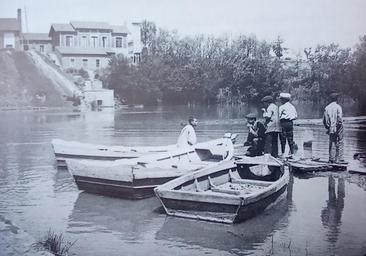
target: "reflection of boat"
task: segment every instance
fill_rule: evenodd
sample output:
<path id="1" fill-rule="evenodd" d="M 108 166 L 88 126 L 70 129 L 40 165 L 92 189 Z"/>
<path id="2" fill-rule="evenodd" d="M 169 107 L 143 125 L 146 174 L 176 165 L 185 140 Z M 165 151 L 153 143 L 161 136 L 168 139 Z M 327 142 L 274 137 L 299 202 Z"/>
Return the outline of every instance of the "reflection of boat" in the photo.
<path id="1" fill-rule="evenodd" d="M 243 251 L 254 250 L 257 245 L 262 243 L 277 230 L 282 229 L 288 223 L 287 219 L 288 209 L 288 201 L 284 198 L 278 201 L 278 203 L 255 218 L 250 219 L 242 223 L 235 225 L 227 225 L 219 223 L 200 222 L 194 220 L 179 218 L 167 217 L 161 229 L 155 235 L 155 240 L 161 240 L 179 242 L 190 246 L 199 246 L 204 248 L 215 249 L 225 251 L 229 251 L 234 255 L 238 252 L 239 255 L 244 255 Z"/>
<path id="2" fill-rule="evenodd" d="M 153 196 L 153 188 L 170 180 L 180 176 L 186 173 L 202 169 L 206 167 L 218 165 L 222 161 L 231 159 L 233 155 L 233 145 L 230 139 L 226 138 L 219 139 L 197 144 L 191 147 L 178 148 L 170 151 L 158 154 L 154 154 L 134 159 L 124 159 L 113 161 L 67 160 L 67 165 L 70 172 L 73 176 L 77 185 L 80 190 L 84 190 L 88 192 L 126 198 L 137 199 Z"/>
<path id="3" fill-rule="evenodd" d="M 269 155 L 255 157 L 244 157 L 239 160 L 226 162 L 214 167 L 197 172 L 188 174 L 155 188 L 155 192 L 161 201 L 168 215 L 211 221 L 227 223 L 231 223 L 240 222 L 259 214 L 278 199 L 285 192 L 289 179 L 289 172 L 284 167 L 283 163 Z"/>
<path id="4" fill-rule="evenodd" d="M 75 233 L 85 233 L 90 232 L 95 234 L 96 230 L 103 232 L 109 232 L 114 231 L 126 235 L 122 236 L 132 241 L 140 238 L 146 234 L 146 232 L 151 230 L 151 223 L 154 223 L 154 219 L 159 218 L 158 214 L 152 210 L 157 207 L 159 203 L 157 199 L 153 198 L 137 201 L 126 200 L 107 197 L 85 193 L 80 193 L 74 205 L 74 207 L 68 221 L 68 232 Z"/>
<path id="5" fill-rule="evenodd" d="M 127 159 L 139 157 L 143 155 L 154 153 L 162 152 L 166 152 L 169 150 L 175 149 L 177 145 L 157 146 L 142 146 L 138 147 L 118 146 L 109 146 L 92 144 L 84 143 L 73 141 L 66 141 L 59 139 L 53 139 L 51 143 L 53 147 L 56 159 L 59 166 L 65 166 L 66 159 L 75 159 L 73 158 L 82 159 L 105 160 Z"/>

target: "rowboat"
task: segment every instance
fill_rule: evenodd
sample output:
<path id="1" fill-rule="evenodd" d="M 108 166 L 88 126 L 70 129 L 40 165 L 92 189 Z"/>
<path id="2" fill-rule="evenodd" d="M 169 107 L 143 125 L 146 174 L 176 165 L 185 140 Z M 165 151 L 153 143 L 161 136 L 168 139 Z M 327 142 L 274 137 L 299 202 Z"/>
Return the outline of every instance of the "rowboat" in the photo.
<path id="1" fill-rule="evenodd" d="M 166 152 L 156 154 L 152 154 L 132 159 L 122 159 L 114 161 L 102 161 L 80 160 L 71 159 L 66 161 L 69 171 L 73 177 L 79 189 L 87 192 L 131 199 L 139 199 L 149 197 L 154 195 L 153 188 L 170 180 L 178 177 L 189 172 L 197 171 L 210 166 L 218 165 L 220 162 L 230 160 L 233 156 L 234 147 L 230 138 L 222 138 L 201 143 L 188 147 L 179 148 Z"/>
<path id="2" fill-rule="evenodd" d="M 67 141 L 59 139 L 53 139 L 51 142 L 57 162 L 58 167 L 66 167 L 66 159 L 82 159 L 103 160 L 107 160 L 128 159 L 140 157 L 149 154 L 153 153 L 166 152 L 176 148 L 176 145 L 156 146 L 142 146 L 138 147 L 118 146 L 111 146 L 91 144 L 87 143 L 83 143 L 75 141 Z"/>
<path id="3" fill-rule="evenodd" d="M 154 190 L 156 195 L 160 200 L 167 214 L 173 216 L 225 223 L 238 223 L 255 216 L 278 201 L 285 193 L 289 180 L 289 172 L 282 162 L 269 155 L 254 157 L 242 157 L 241 159 L 224 162 L 211 168 L 207 168 L 199 172 L 190 173 L 159 186 Z"/>

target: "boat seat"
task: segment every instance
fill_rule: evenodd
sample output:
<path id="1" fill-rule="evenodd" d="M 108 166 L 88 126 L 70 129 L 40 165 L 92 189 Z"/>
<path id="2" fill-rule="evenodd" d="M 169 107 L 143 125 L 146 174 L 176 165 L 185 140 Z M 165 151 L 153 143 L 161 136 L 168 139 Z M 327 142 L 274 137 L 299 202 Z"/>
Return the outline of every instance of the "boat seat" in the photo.
<path id="1" fill-rule="evenodd" d="M 258 191 L 263 189 L 267 186 L 265 186 L 258 184 L 238 183 L 227 182 L 227 183 L 222 184 L 217 186 L 211 187 L 211 191 L 216 192 L 229 194 L 238 195 L 250 194 L 258 192 Z"/>
<path id="2" fill-rule="evenodd" d="M 252 179 L 241 179 L 233 177 L 232 176 L 231 181 L 232 183 L 241 184 L 248 184 L 252 185 L 268 187 L 269 186 L 274 183 L 270 181 L 250 180 Z"/>
<path id="3" fill-rule="evenodd" d="M 211 187 L 211 191 L 221 193 L 223 193 L 235 195 L 240 195 L 241 192 L 236 190 L 225 189 L 217 187 L 213 187 L 212 189 Z"/>

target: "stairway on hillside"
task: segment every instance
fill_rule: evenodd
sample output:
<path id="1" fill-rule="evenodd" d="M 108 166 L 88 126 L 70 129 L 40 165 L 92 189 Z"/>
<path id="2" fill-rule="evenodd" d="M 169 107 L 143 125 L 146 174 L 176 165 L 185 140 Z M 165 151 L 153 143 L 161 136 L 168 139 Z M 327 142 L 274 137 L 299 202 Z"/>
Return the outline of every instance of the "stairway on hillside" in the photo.
<path id="1" fill-rule="evenodd" d="M 44 74 L 46 76 L 57 86 L 59 90 L 63 92 L 65 96 L 71 97 L 74 96 L 80 96 L 82 93 L 80 89 L 75 85 L 71 78 L 68 77 L 61 69 L 45 56 L 33 50 L 32 50 L 27 52 L 27 53 L 33 60 L 35 64 Z"/>
<path id="2" fill-rule="evenodd" d="M 69 106 L 70 104 L 64 100 L 62 92 L 55 87 L 55 82 L 40 71 L 29 56 L 25 52 L 8 49 L 0 51 L 0 88 L 1 92 L 0 97 L 0 107 L 5 109 L 10 108 L 39 107 L 60 107 Z"/>

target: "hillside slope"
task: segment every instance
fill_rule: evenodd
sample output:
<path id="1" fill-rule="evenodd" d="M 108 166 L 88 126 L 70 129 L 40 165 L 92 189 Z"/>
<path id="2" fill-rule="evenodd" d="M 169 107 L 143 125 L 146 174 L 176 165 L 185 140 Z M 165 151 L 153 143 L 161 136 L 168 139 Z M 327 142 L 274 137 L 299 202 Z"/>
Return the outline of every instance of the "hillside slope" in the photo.
<path id="1" fill-rule="evenodd" d="M 63 99 L 63 93 L 54 85 L 52 81 L 45 76 L 37 67 L 32 60 L 26 53 L 12 50 L 0 50 L 0 108 L 11 108 L 34 107 L 59 107 L 68 106 L 71 104 Z"/>

